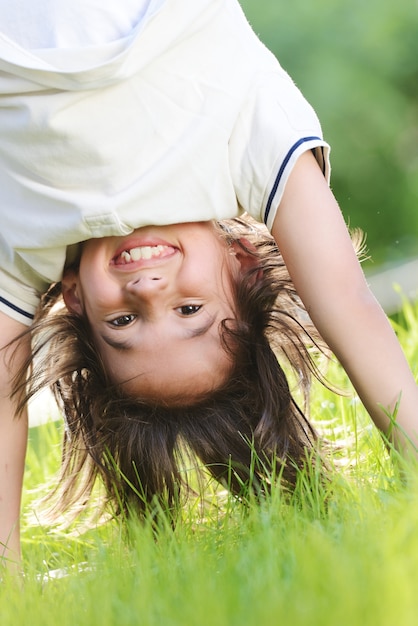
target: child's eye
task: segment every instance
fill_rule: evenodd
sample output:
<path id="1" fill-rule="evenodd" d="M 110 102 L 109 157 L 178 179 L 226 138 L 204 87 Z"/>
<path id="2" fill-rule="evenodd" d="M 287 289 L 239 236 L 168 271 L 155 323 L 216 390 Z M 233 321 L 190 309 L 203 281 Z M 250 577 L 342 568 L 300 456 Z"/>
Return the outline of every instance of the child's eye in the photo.
<path id="1" fill-rule="evenodd" d="M 109 324 L 116 327 L 121 327 L 126 326 L 133 322 L 136 318 L 136 315 L 132 314 L 126 314 L 128 315 L 123 315 L 114 319 L 109 321 Z"/>
<path id="2" fill-rule="evenodd" d="M 201 305 L 195 305 L 191 304 L 189 305 L 185 305 L 178 308 L 177 311 L 181 313 L 181 315 L 185 316 L 189 316 L 192 315 L 196 313 L 202 308 Z"/>

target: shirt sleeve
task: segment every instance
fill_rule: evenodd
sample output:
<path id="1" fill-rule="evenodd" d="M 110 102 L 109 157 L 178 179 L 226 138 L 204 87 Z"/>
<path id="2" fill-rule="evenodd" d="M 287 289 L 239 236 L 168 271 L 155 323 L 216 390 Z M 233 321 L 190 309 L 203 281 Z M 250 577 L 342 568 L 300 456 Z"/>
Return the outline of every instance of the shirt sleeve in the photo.
<path id="1" fill-rule="evenodd" d="M 37 290 L 25 284 L 18 279 L 12 276 L 2 269 L 0 269 L 0 310 L 13 319 L 27 326 L 32 324 L 35 313 L 40 301 L 40 295 Z"/>
<path id="2" fill-rule="evenodd" d="M 327 143 L 323 140 L 321 127 L 315 112 L 285 71 L 278 65 L 277 71 L 262 74 L 246 99 L 236 123 L 230 140 L 229 151 L 231 174 L 237 198 L 241 208 L 257 220 L 265 223 L 271 229 L 290 173 L 299 156 L 307 150 L 312 150 L 328 182 L 330 176 L 329 153 L 330 149 Z"/>

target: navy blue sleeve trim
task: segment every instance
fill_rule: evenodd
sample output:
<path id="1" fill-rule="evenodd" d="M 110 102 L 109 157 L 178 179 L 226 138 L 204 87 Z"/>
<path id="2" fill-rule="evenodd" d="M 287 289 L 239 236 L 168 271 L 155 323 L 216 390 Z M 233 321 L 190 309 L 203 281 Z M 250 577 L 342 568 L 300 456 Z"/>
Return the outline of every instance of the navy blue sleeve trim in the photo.
<path id="1" fill-rule="evenodd" d="M 31 314 L 18 307 L 4 298 L 0 296 L 0 302 L 1 302 L 7 306 L 21 315 L 29 319 L 33 319 L 34 315 Z"/>
<path id="2" fill-rule="evenodd" d="M 294 152 L 298 149 L 300 145 L 312 141 L 323 141 L 320 137 L 313 136 L 311 137 L 306 137 L 301 139 L 292 146 L 283 161 L 276 178 L 268 199 L 265 212 L 264 219 L 264 223 L 267 224 L 269 214 L 271 209 L 272 203 L 286 167 Z"/>

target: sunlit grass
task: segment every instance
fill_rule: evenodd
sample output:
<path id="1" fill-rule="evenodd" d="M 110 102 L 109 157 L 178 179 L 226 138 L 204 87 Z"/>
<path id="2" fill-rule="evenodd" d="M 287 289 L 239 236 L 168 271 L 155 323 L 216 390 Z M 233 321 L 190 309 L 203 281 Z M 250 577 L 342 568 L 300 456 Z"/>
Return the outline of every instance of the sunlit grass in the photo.
<path id="1" fill-rule="evenodd" d="M 352 396 L 340 397 L 318 385 L 313 390 L 311 415 L 318 429 L 328 439 L 340 445 L 330 458 L 329 482 L 322 482 L 312 469 L 301 472 L 294 496 L 288 497 L 277 487 L 261 502 L 244 506 L 210 483 L 206 490 L 204 507 L 200 501 L 191 499 L 174 531 L 163 517 L 157 530 L 149 523 L 129 523 L 129 535 L 123 523 L 112 521 L 84 531 L 81 525 L 58 531 L 34 520 L 38 512 L 34 503 L 59 466 L 61 424 L 48 424 L 32 430 L 28 454 L 22 527 L 25 579 L 21 585 L 6 579 L 0 588 L 0 625 L 30 624 L 36 626 L 153 624 L 215 626 L 289 624 L 293 625 L 415 625 L 418 613 L 418 595 L 415 590 L 418 570 L 418 473 L 412 463 L 406 466 L 390 454 L 358 401 Z M 418 308 L 407 303 L 395 326 L 411 364 L 416 371 L 418 360 Z M 346 378 L 339 365 L 331 364 L 328 376 L 334 383 L 349 390 Z"/>

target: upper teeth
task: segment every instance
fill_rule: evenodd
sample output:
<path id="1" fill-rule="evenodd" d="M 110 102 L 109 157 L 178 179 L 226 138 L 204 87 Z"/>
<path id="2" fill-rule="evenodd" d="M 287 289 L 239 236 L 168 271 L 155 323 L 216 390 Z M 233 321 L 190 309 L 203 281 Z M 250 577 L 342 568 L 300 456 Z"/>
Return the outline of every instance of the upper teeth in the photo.
<path id="1" fill-rule="evenodd" d="M 122 252 L 121 257 L 125 262 L 136 261 L 143 259 L 150 259 L 154 257 L 158 256 L 165 250 L 165 246 L 161 245 L 156 246 L 143 246 L 131 249 L 131 250 Z"/>

